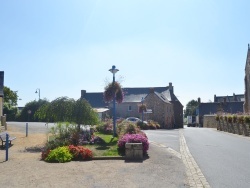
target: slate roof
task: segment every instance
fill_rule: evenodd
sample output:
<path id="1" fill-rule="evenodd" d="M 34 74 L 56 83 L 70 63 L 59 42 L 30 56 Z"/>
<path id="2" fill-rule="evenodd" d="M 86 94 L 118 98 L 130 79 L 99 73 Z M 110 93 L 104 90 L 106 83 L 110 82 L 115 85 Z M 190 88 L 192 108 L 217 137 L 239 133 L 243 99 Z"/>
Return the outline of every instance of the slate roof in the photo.
<path id="1" fill-rule="evenodd" d="M 4 95 L 3 91 L 4 83 L 4 71 L 0 71 L 0 97 L 3 97 Z"/>
<path id="2" fill-rule="evenodd" d="M 149 94 L 151 89 L 155 90 L 154 91 L 163 101 L 168 103 L 174 101 L 179 101 L 172 91 L 169 90 L 169 86 L 165 87 L 151 87 L 131 88 L 122 88 L 122 89 L 124 93 L 124 98 L 123 103 L 130 102 L 141 102 L 142 97 L 144 98 Z M 91 105 L 94 108 L 98 108 L 107 107 L 108 105 L 109 104 L 105 102 L 103 98 L 103 92 L 96 92 L 88 93 L 84 90 L 81 91 L 83 92 L 81 97 L 86 99 Z"/>
<path id="3" fill-rule="evenodd" d="M 236 102 L 230 102 L 222 103 L 224 102 L 208 103 L 200 103 L 198 109 L 200 117 L 201 116 L 208 114 L 213 114 L 217 113 L 218 109 L 223 109 L 223 112 L 226 113 L 230 113 L 234 114 L 236 113 L 243 112 L 243 101 L 238 101 Z"/>
<path id="4" fill-rule="evenodd" d="M 124 96 L 124 101 L 122 102 L 141 102 L 142 97 L 144 98 L 150 93 L 150 89 L 153 89 L 156 94 L 162 99 L 163 99 L 165 102 L 167 98 L 168 103 L 170 101 L 179 101 L 175 95 L 174 94 L 174 93 L 170 91 L 168 86 L 166 87 L 152 87 L 134 88 L 123 88 Z"/>
<path id="5" fill-rule="evenodd" d="M 224 102 L 224 99 L 226 99 L 226 102 L 234 102 L 239 101 L 237 102 L 244 101 L 244 94 L 237 94 L 239 95 L 227 96 L 215 96 L 214 101 L 215 102 Z"/>
<path id="6" fill-rule="evenodd" d="M 108 103 L 105 102 L 103 96 L 103 92 L 93 92 L 91 93 L 85 93 L 84 97 L 82 98 L 85 98 L 90 104 L 93 108 L 100 108 L 108 106 Z"/>

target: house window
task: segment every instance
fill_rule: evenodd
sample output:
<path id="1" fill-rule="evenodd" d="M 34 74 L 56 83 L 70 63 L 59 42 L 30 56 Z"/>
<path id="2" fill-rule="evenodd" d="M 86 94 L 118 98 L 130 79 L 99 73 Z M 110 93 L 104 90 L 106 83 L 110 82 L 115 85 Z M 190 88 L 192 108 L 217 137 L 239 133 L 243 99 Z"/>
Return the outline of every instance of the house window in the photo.
<path id="1" fill-rule="evenodd" d="M 129 105 L 128 107 L 128 111 L 132 111 L 132 106 Z"/>

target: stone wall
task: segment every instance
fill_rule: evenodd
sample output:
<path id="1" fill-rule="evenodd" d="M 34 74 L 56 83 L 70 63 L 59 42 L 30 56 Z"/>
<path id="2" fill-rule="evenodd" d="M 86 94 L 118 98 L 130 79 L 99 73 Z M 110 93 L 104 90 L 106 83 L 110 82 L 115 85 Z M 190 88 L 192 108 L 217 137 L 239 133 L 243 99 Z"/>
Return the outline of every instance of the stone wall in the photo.
<path id="1" fill-rule="evenodd" d="M 166 103 L 161 100 L 156 94 L 152 92 L 145 98 L 145 103 L 148 109 L 152 109 L 153 114 L 147 114 L 149 115 L 149 119 L 151 119 L 158 122 L 161 126 L 161 128 L 173 128 L 174 118 L 174 112 L 173 105 L 170 103 Z"/>
<path id="2" fill-rule="evenodd" d="M 217 121 L 215 119 L 216 115 L 204 115 L 203 120 L 203 127 L 210 128 L 217 128 Z"/>

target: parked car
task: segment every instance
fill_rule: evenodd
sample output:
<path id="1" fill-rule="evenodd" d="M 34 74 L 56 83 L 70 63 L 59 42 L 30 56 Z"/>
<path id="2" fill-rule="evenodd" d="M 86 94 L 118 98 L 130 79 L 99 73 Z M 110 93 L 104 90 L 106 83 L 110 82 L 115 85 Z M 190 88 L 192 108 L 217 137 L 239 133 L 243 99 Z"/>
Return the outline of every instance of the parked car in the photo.
<path id="1" fill-rule="evenodd" d="M 134 117 L 130 117 L 126 118 L 126 121 L 129 121 L 134 123 L 141 122 L 142 122 L 142 120 L 138 118 Z M 143 123 L 147 124 L 147 121 L 143 121 Z"/>

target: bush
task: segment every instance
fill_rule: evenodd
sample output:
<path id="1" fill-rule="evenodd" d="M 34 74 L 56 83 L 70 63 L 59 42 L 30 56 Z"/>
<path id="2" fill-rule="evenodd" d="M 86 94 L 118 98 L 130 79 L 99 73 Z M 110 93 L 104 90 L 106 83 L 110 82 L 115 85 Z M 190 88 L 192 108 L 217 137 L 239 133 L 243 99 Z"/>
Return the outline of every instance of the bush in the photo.
<path id="1" fill-rule="evenodd" d="M 141 130 L 148 130 L 148 125 L 147 124 L 140 121 L 141 122 L 137 122 L 137 126 L 140 127 Z"/>
<path id="2" fill-rule="evenodd" d="M 233 115 L 232 120 L 233 123 L 236 123 L 237 121 L 237 115 Z"/>
<path id="3" fill-rule="evenodd" d="M 93 155 L 92 151 L 89 149 L 82 146 L 78 146 L 70 145 L 69 148 L 70 153 L 73 155 L 73 159 L 76 160 L 87 160 L 92 159 Z"/>
<path id="4" fill-rule="evenodd" d="M 123 121 L 119 124 L 117 126 L 117 134 L 120 136 L 127 134 L 127 133 L 132 134 L 136 134 L 141 132 L 140 128 L 135 123 L 124 120 L 125 121 Z"/>
<path id="5" fill-rule="evenodd" d="M 74 156 L 70 153 L 69 148 L 68 146 L 62 146 L 64 147 L 59 147 L 55 149 L 50 151 L 45 159 L 45 161 L 50 162 L 57 162 L 62 163 L 71 161 L 73 157 Z"/>
<path id="6" fill-rule="evenodd" d="M 233 117 L 232 116 L 228 116 L 227 118 L 227 122 L 230 123 L 232 123 Z"/>
<path id="7" fill-rule="evenodd" d="M 244 123 L 244 116 L 238 116 L 237 121 L 237 123 L 242 124 Z"/>
<path id="8" fill-rule="evenodd" d="M 119 149 L 125 151 L 125 144 L 128 143 L 142 143 L 143 149 L 143 153 L 146 154 L 148 149 L 149 149 L 149 145 L 148 138 L 144 135 L 146 134 L 126 134 L 122 136 L 118 141 L 118 145 Z"/>
<path id="9" fill-rule="evenodd" d="M 159 129 L 160 127 L 159 123 L 155 121 L 151 120 L 148 120 L 148 125 L 149 129 Z"/>
<path id="10" fill-rule="evenodd" d="M 96 126 L 97 131 L 104 134 L 112 134 L 113 132 L 113 123 L 112 119 L 107 119 L 99 125 Z"/>
<path id="11" fill-rule="evenodd" d="M 215 119 L 217 120 L 215 121 L 219 121 L 220 117 L 219 115 L 216 115 Z"/>
<path id="12" fill-rule="evenodd" d="M 250 123 L 250 116 L 244 116 L 244 121 L 247 125 L 248 124 Z"/>

